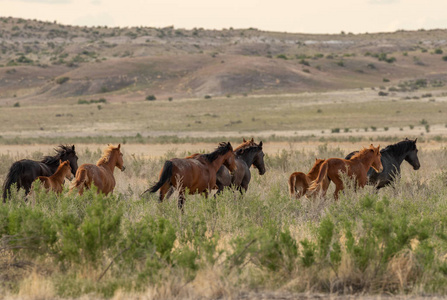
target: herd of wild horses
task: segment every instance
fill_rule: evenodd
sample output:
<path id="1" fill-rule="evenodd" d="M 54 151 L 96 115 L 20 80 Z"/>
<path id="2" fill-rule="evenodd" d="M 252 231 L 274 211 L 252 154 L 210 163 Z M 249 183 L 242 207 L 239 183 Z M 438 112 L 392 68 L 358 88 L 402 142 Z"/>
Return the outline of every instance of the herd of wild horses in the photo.
<path id="1" fill-rule="evenodd" d="M 244 139 L 242 144 L 234 149 L 229 142 L 219 144 L 218 148 L 214 152 L 207 154 L 194 154 L 184 158 L 176 158 L 166 161 L 160 173 L 159 181 L 143 193 L 149 192 L 154 193 L 160 190 L 159 198 L 160 202 L 171 195 L 176 188 L 179 192 L 178 206 L 182 209 L 184 204 L 186 190 L 191 194 L 202 194 L 208 195 L 209 191 L 216 188 L 219 194 L 225 187 L 234 188 L 242 193 L 247 190 L 251 177 L 250 169 L 252 165 L 258 169 L 260 176 L 265 173 L 263 146 L 262 140 L 258 145 L 253 139 L 247 141 Z M 358 188 L 370 183 L 379 189 L 391 183 L 400 173 L 400 165 L 405 160 L 412 165 L 415 170 L 420 168 L 416 145 L 417 139 L 413 140 L 406 139 L 380 150 L 380 146 L 374 146 L 350 153 L 344 158 L 316 159 L 315 164 L 308 173 L 296 172 L 289 176 L 289 191 L 291 196 L 298 198 L 305 195 L 325 195 L 330 183 L 334 181 L 335 187 L 334 198 L 338 200 L 338 193 L 344 189 L 342 178 L 342 173 L 354 179 Z M 14 185 L 17 190 L 23 188 L 27 196 L 34 181 L 39 180 L 46 190 L 51 190 L 57 193 L 62 193 L 65 178 L 70 179 L 75 176 L 70 189 L 70 193 L 75 190 L 80 194 L 94 184 L 98 191 L 106 195 L 113 191 L 116 183 L 113 173 L 115 168 L 125 170 L 120 144 L 116 147 L 110 145 L 105 149 L 103 154 L 96 164 L 83 164 L 78 168 L 75 146 L 67 146 L 61 145 L 56 149 L 56 155 L 44 157 L 42 161 L 36 161 L 25 159 L 13 163 L 8 173 L 3 186 L 3 203 L 10 197 L 11 189 Z"/>

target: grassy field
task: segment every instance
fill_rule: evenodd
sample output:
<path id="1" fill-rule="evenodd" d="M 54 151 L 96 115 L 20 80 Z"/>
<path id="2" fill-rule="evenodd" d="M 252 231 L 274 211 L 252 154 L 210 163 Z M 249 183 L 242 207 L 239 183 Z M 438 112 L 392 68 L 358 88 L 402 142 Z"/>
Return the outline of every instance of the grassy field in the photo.
<path id="1" fill-rule="evenodd" d="M 0 292 L 7 298 L 25 298 L 38 299 L 59 297 L 68 298 L 86 297 L 168 299 L 227 298 L 259 298 L 267 295 L 271 298 L 312 293 L 351 294 L 446 295 L 447 277 L 445 225 L 447 226 L 446 186 L 447 150 L 438 143 L 423 143 L 419 148 L 420 170 L 414 171 L 407 163 L 403 162 L 402 177 L 394 186 L 375 193 L 371 186 L 355 193 L 350 187 L 336 203 L 330 198 L 293 200 L 288 196 L 287 177 L 294 171 L 307 171 L 316 157 L 340 157 L 364 143 L 345 144 L 340 148 L 335 145 L 319 144 L 270 148 L 265 159 L 267 173 L 260 177 L 254 169 L 249 191 L 243 196 L 227 191 L 222 195 L 208 198 L 188 196 L 184 215 L 178 211 L 175 197 L 159 205 L 156 195 L 140 198 L 140 194 L 155 180 L 165 159 L 184 156 L 191 151 L 212 151 L 212 144 L 190 145 L 186 147 L 166 148 L 162 155 L 147 157 L 141 149 L 123 146 L 126 172 L 116 171 L 117 187 L 113 196 L 104 197 L 89 193 L 81 197 L 65 194 L 59 197 L 36 190 L 28 202 L 23 202 L 23 192 L 13 196 L 12 200 L 0 207 L 1 246 L 0 251 Z M 1 180 L 12 162 L 25 154 L 36 159 L 47 153 L 49 147 L 29 153 L 26 146 L 15 146 L 11 152 L 0 155 Z M 102 151 L 94 145 L 79 145 L 78 152 L 80 163 L 96 161 Z"/>
<path id="2" fill-rule="evenodd" d="M 36 186 L 26 202 L 23 191 L 14 193 L 8 203 L 0 205 L 0 297 L 9 299 L 98 298 L 129 299 L 284 299 L 332 297 L 336 298 L 364 296 L 373 298 L 388 295 L 407 297 L 447 297 L 447 118 L 446 55 L 439 41 L 446 40 L 447 30 L 440 30 L 367 34 L 312 35 L 260 31 L 254 28 L 220 30 L 157 28 L 88 28 L 31 20 L 1 17 L 0 98 L 0 181 L 3 182 L 12 163 L 23 158 L 40 159 L 59 144 L 75 144 L 80 163 L 95 163 L 108 143 L 122 143 L 126 172 L 115 171 L 117 185 L 113 195 L 106 197 L 88 191 L 82 196 L 68 194 L 68 182 L 62 195 L 45 194 Z M 156 195 L 139 196 L 156 180 L 165 160 L 198 152 L 210 152 L 223 140 L 238 146 L 243 137 L 263 140 L 267 173 L 261 176 L 254 169 L 248 192 L 242 196 L 229 190 L 215 197 L 187 196 L 184 214 L 177 209 L 176 196 L 160 204 Z M 405 161 L 396 184 L 376 192 L 371 186 L 355 192 L 350 182 L 337 203 L 331 197 L 315 199 L 290 199 L 286 180 L 292 172 L 309 170 L 316 158 L 343 157 L 350 152 L 371 144 L 385 146 L 406 138 L 418 138 L 420 169 L 415 172 Z"/>
<path id="3" fill-rule="evenodd" d="M 2 107 L 0 117 L 1 144 L 40 143 L 53 143 L 58 141 L 90 143 L 107 142 L 148 142 L 188 142 L 187 138 L 217 141 L 222 137 L 233 137 L 248 136 L 280 138 L 284 140 L 319 138 L 344 137 L 360 138 L 382 136 L 415 136 L 424 135 L 442 137 L 447 130 L 447 93 L 445 88 L 426 88 L 421 90 L 397 93 L 384 97 L 378 96 L 377 90 L 352 90 L 321 93 L 308 93 L 291 95 L 238 97 L 168 101 L 147 101 L 123 103 L 80 104 L 75 101 L 57 105 L 27 105 L 19 107 Z"/>

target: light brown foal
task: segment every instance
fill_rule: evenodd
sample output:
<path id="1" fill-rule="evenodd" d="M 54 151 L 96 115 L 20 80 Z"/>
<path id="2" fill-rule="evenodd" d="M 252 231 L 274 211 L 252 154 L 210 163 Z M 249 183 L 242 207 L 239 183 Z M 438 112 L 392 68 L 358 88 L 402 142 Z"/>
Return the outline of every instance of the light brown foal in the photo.
<path id="1" fill-rule="evenodd" d="M 293 198 L 298 199 L 307 194 L 308 189 L 311 184 L 311 182 L 317 178 L 319 173 L 320 167 L 325 161 L 324 159 L 315 159 L 315 163 L 311 170 L 306 174 L 302 172 L 295 172 L 290 175 L 288 183 L 290 196 Z M 329 185 L 329 181 L 326 177 L 326 182 L 325 184 Z"/>
<path id="2" fill-rule="evenodd" d="M 48 177 L 46 176 L 40 176 L 36 178 L 36 181 L 39 180 L 47 191 L 53 191 L 59 194 L 63 191 L 63 186 L 65 179 L 66 178 L 70 180 L 74 177 L 71 171 L 71 169 L 72 171 L 69 160 L 64 162 L 60 161 L 60 162 L 59 166 L 54 174 Z"/>
<path id="3" fill-rule="evenodd" d="M 364 148 L 348 160 L 340 158 L 329 158 L 321 165 L 319 174 L 317 179 L 313 181 L 308 190 L 313 193 L 321 191 L 323 196 L 327 193 L 327 187 L 324 186 L 324 179 L 328 177 L 329 179 L 333 181 L 336 187 L 333 198 L 338 199 L 338 193 L 344 189 L 343 181 L 340 176 L 340 173 L 347 174 L 348 177 L 355 178 L 356 183 L 356 187 L 364 187 L 367 182 L 367 172 L 371 167 L 379 173 L 383 170 L 381 160 L 380 145 L 376 148 L 371 144 L 369 148 Z"/>

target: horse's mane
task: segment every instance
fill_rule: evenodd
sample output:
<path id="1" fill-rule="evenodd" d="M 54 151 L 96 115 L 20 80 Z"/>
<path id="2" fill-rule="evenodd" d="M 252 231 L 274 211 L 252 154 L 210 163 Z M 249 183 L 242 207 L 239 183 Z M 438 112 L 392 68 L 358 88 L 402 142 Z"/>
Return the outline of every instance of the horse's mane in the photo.
<path id="1" fill-rule="evenodd" d="M 389 151 L 391 152 L 395 152 L 398 154 L 403 154 L 407 152 L 407 151 L 414 150 L 416 149 L 416 145 L 415 141 L 406 139 L 395 144 L 389 145 L 382 150 L 380 151 L 383 152 Z"/>
<path id="2" fill-rule="evenodd" d="M 242 155 L 242 154 L 251 152 L 258 151 L 260 150 L 260 146 L 258 144 L 251 142 L 253 143 L 249 145 L 244 147 L 244 148 L 235 149 L 234 151 L 236 155 Z"/>
<path id="3" fill-rule="evenodd" d="M 103 152 L 103 154 L 101 158 L 97 161 L 97 165 L 109 163 L 107 162 L 109 161 L 112 151 L 117 149 L 119 148 L 112 146 L 114 145 L 109 145 Z"/>
<path id="4" fill-rule="evenodd" d="M 67 160 L 68 161 L 63 161 L 58 167 L 56 171 L 56 172 L 65 167 L 68 165 L 70 167 L 71 167 L 70 164 L 71 163 Z"/>
<path id="5" fill-rule="evenodd" d="M 216 150 L 211 153 L 207 154 L 202 154 L 201 156 L 210 162 L 212 162 L 220 156 L 221 156 L 225 154 L 229 151 L 233 151 L 233 149 L 230 143 L 228 142 L 223 142 L 219 144 L 218 148 L 216 148 Z"/>
<path id="6" fill-rule="evenodd" d="M 75 153 L 74 149 L 73 151 L 73 146 L 65 145 L 60 145 L 56 148 L 53 149 L 57 152 L 56 153 L 54 156 L 44 156 L 41 162 L 48 165 L 55 164 L 53 163 L 59 162 L 59 161 L 64 155 L 68 155 L 71 153 Z"/>
<path id="7" fill-rule="evenodd" d="M 310 173 L 314 172 L 316 168 L 317 169 L 318 167 L 318 170 L 323 162 L 324 164 L 325 160 L 323 159 L 318 159 L 313 166 L 309 172 Z"/>
<path id="8" fill-rule="evenodd" d="M 250 147 L 251 146 L 256 145 L 253 140 L 248 140 L 250 141 L 245 141 L 241 144 L 235 148 L 234 149 L 233 151 L 235 152 L 241 149 Z"/>
<path id="9" fill-rule="evenodd" d="M 374 150 L 371 148 L 363 148 L 363 149 L 353 155 L 350 159 L 351 160 L 355 159 L 356 158 L 360 158 L 366 156 L 369 152 L 369 150 Z"/>

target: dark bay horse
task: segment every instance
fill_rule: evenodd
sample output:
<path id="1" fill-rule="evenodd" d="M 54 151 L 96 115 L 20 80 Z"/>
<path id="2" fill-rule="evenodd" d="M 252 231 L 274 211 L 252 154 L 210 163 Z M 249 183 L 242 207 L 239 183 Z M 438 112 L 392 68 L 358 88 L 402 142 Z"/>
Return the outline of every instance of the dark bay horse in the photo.
<path id="1" fill-rule="evenodd" d="M 392 183 L 396 177 L 400 176 L 400 166 L 405 159 L 415 170 L 419 170 L 420 166 L 419 160 L 417 155 L 418 151 L 416 146 L 417 138 L 414 140 L 409 140 L 408 138 L 395 144 L 390 145 L 380 151 L 381 153 L 381 161 L 383 166 L 383 170 L 381 173 L 377 173 L 373 168 L 370 168 L 367 174 L 368 178 L 368 184 L 374 185 L 376 189 L 380 189 Z M 347 154 L 346 159 L 350 159 L 357 151 Z"/>
<path id="2" fill-rule="evenodd" d="M 61 161 L 59 166 L 55 173 L 49 177 L 45 176 L 38 176 L 36 180 L 36 181 L 40 181 L 48 193 L 48 191 L 53 191 L 57 193 L 58 194 L 62 193 L 63 189 L 63 185 L 66 177 L 69 180 L 73 178 L 72 170 L 68 161 L 63 162 Z"/>
<path id="3" fill-rule="evenodd" d="M 235 155 L 235 161 L 237 168 L 231 175 L 227 167 L 224 165 L 218 170 L 216 184 L 218 188 L 217 194 L 218 193 L 222 192 L 225 187 L 231 187 L 237 189 L 242 193 L 247 191 L 249 183 L 251 179 L 251 173 L 249 169 L 253 165 L 258 171 L 260 175 L 265 174 L 264 155 L 262 148 L 263 144 L 261 140 L 258 146 L 253 140 L 247 141 L 244 139 L 242 144 L 237 147 L 234 151 Z"/>
<path id="4" fill-rule="evenodd" d="M 61 145 L 54 149 L 57 153 L 53 156 L 46 156 L 40 161 L 36 161 L 25 159 L 13 163 L 10 168 L 3 186 L 3 202 L 5 203 L 10 194 L 11 185 L 16 184 L 17 190 L 24 187 L 26 195 L 30 192 L 31 186 L 34 180 L 39 176 L 50 176 L 54 174 L 59 166 L 60 162 L 69 161 L 72 172 L 74 175 L 76 172 L 78 167 L 77 162 L 78 158 L 75 151 L 75 146 Z"/>
<path id="5" fill-rule="evenodd" d="M 114 190 L 116 183 L 113 173 L 115 168 L 116 167 L 123 171 L 125 170 L 123 159 L 123 155 L 120 150 L 120 144 L 116 147 L 110 145 L 105 149 L 101 158 L 97 161 L 96 165 L 90 164 L 82 164 L 76 173 L 76 178 L 70 190 L 71 191 L 76 188 L 81 196 L 85 188 L 89 189 L 93 183 L 98 188 L 97 193 L 103 192 L 106 195 Z"/>
<path id="6" fill-rule="evenodd" d="M 312 181 L 314 181 L 318 176 L 321 165 L 325 162 L 325 159 L 317 159 L 316 157 L 314 165 L 309 172 L 306 174 L 302 172 L 295 172 L 290 175 L 288 183 L 290 196 L 293 198 L 298 199 L 307 193 Z M 328 186 L 330 182 L 326 180 L 327 181 L 323 184 Z M 327 191 L 327 186 L 326 189 Z"/>
<path id="7" fill-rule="evenodd" d="M 216 174 L 219 168 L 224 164 L 232 171 L 236 169 L 235 156 L 231 144 L 229 143 L 220 143 L 218 148 L 213 153 L 198 155 L 188 158 L 176 158 L 166 161 L 160 173 L 158 182 L 143 193 L 149 192 L 154 193 L 160 189 L 159 201 L 162 202 L 165 196 L 172 186 L 179 190 L 178 208 L 183 209 L 185 198 L 185 191 L 187 187 L 190 194 L 203 193 L 207 196 L 209 191 L 216 186 Z"/>
<path id="8" fill-rule="evenodd" d="M 367 173 L 370 168 L 374 168 L 377 172 L 381 172 L 383 169 L 381 161 L 380 145 L 376 148 L 371 144 L 369 148 L 362 149 L 349 160 L 338 158 L 329 158 L 321 165 L 318 177 L 311 185 L 309 188 L 309 192 L 317 192 L 322 191 L 322 195 L 324 196 L 329 185 L 326 187 L 324 183 L 327 177 L 336 185 L 334 196 L 335 200 L 337 200 L 339 191 L 344 190 L 344 185 L 339 173 L 339 172 L 347 174 L 347 176 L 355 178 L 356 183 L 356 187 L 364 187 L 367 182 Z"/>

